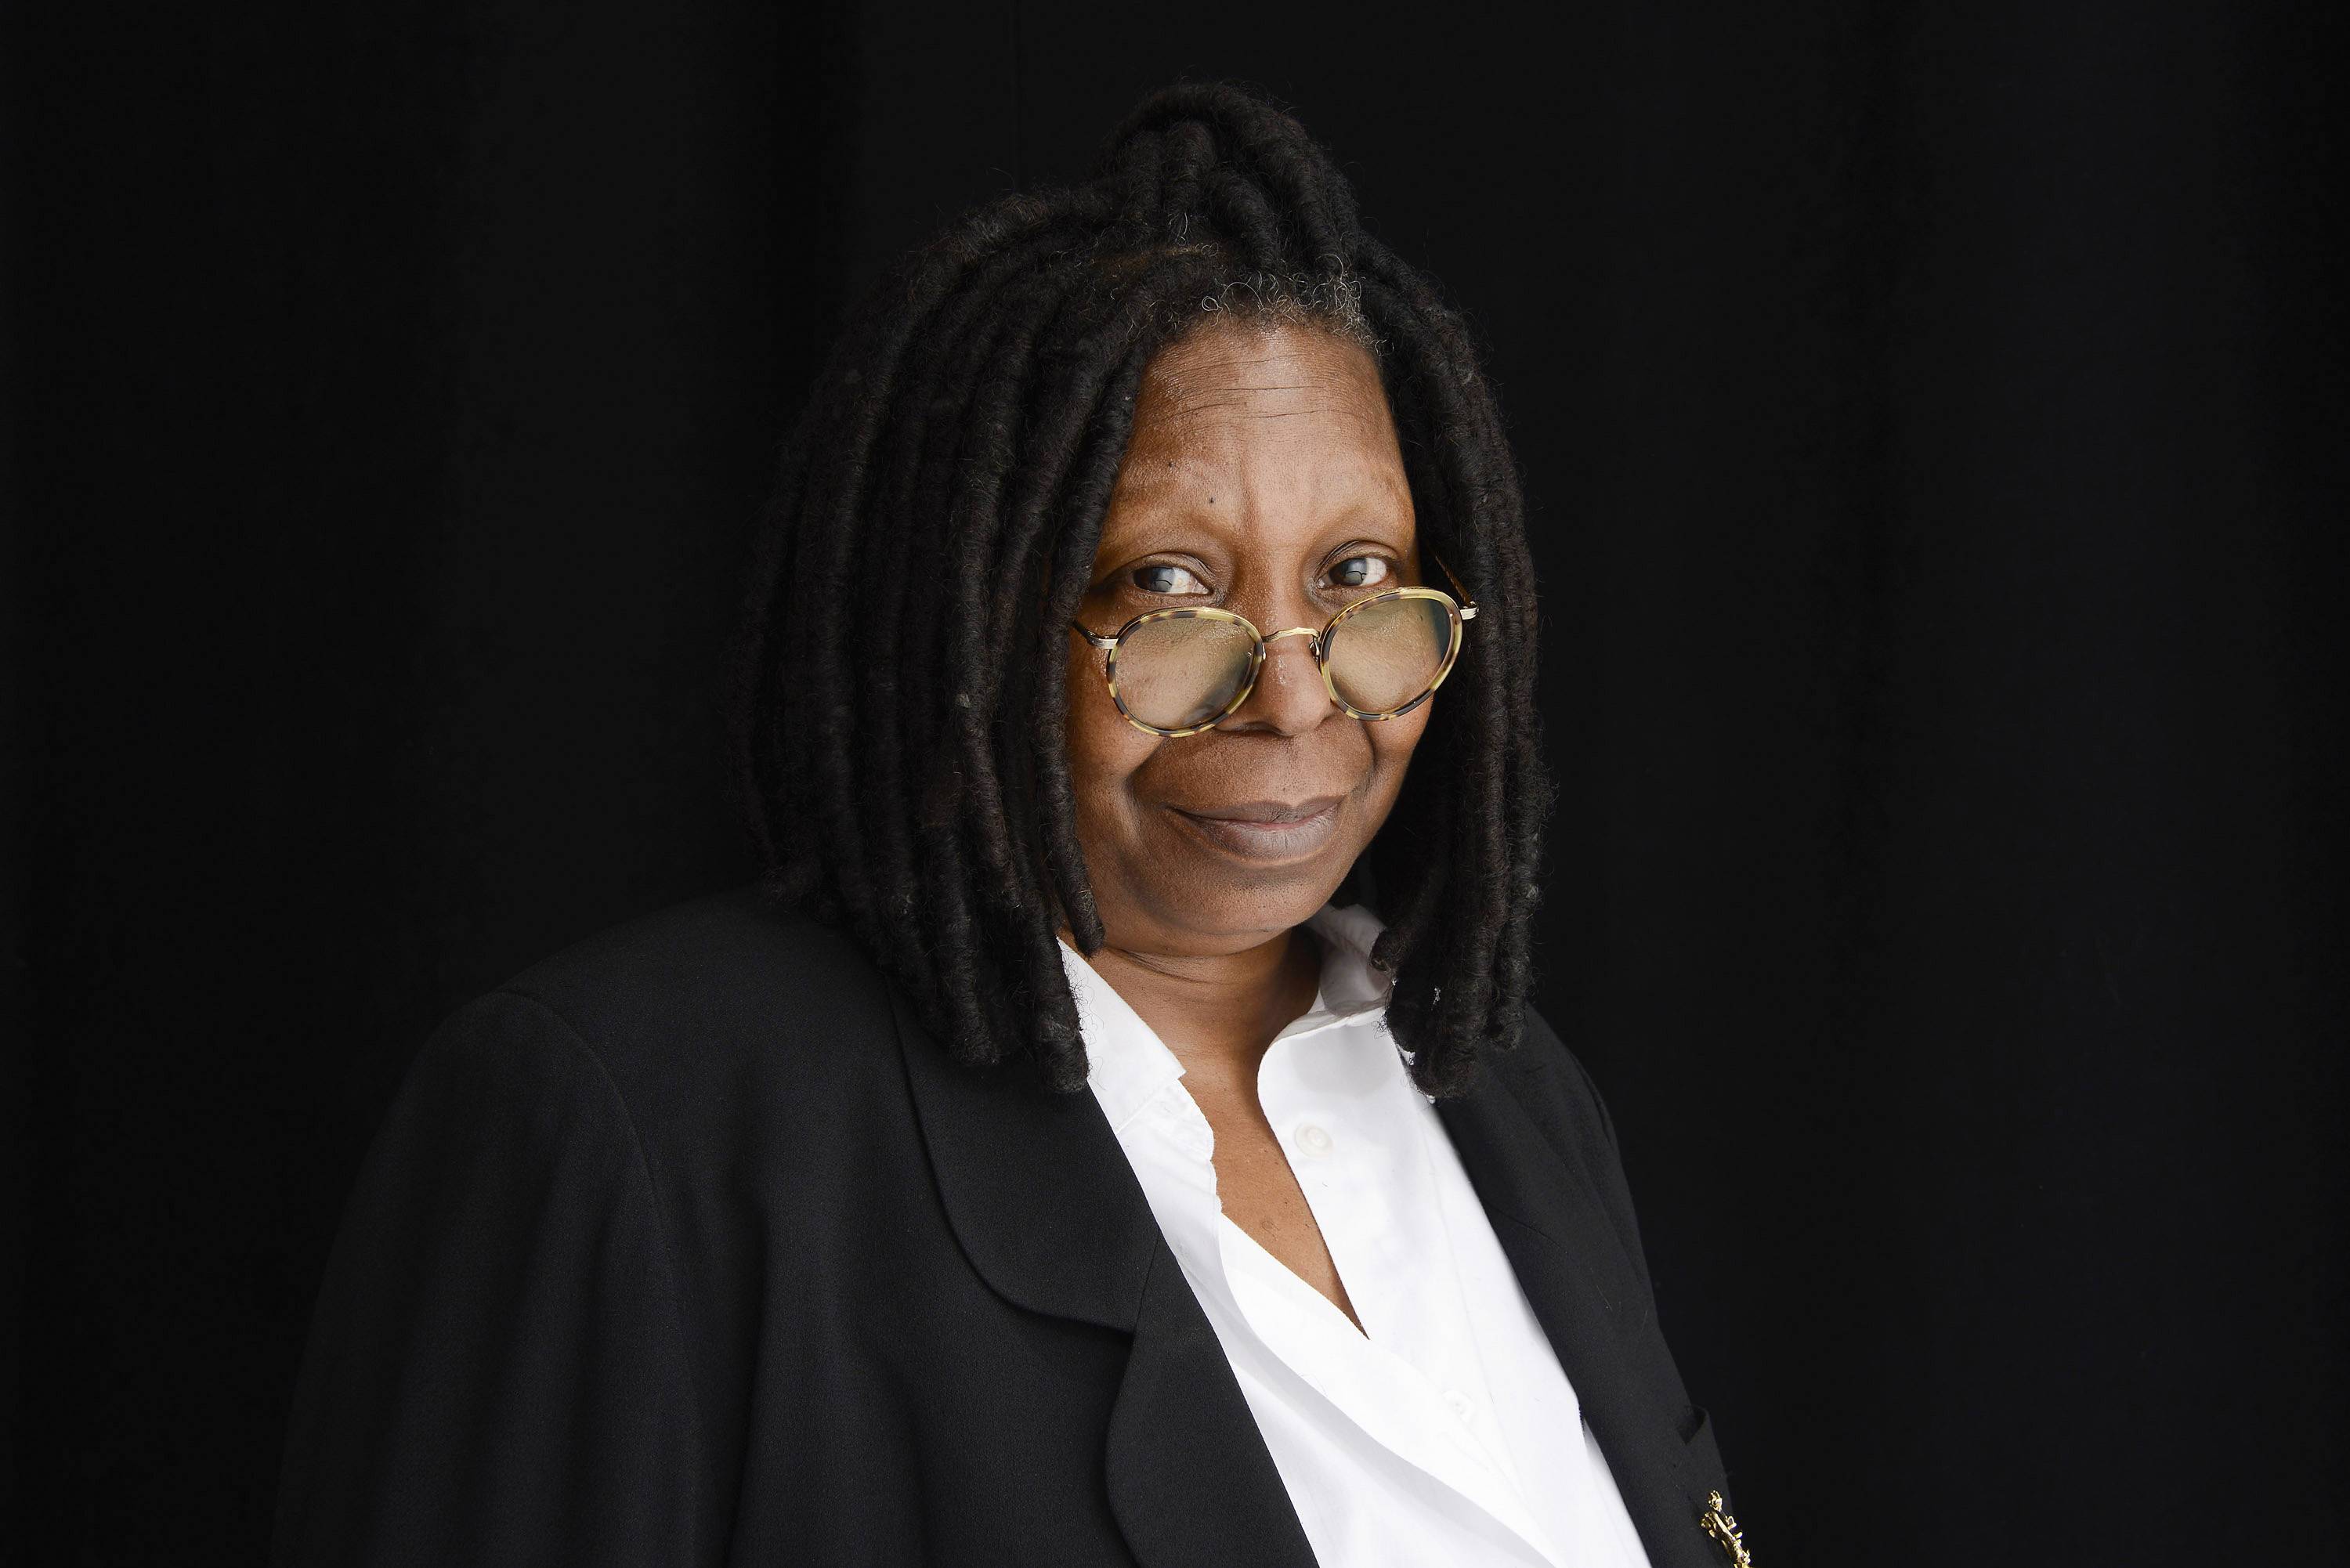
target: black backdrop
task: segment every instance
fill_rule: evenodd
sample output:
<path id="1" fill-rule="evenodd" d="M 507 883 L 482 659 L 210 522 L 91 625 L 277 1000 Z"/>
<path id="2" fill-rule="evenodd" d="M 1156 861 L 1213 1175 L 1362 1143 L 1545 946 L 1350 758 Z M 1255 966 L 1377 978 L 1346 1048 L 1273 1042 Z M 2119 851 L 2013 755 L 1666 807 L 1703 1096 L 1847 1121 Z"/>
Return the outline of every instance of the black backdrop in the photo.
<path id="1" fill-rule="evenodd" d="M 1517 20 L 1216 4 L 1130 15 L 1057 1 L 810 8 L 582 5 L 65 7 L 19 8 L 8 56 L 8 798 L 26 877 L 11 879 L 12 1169 L 25 1195 L 11 1501 L 26 1561 L 253 1561 L 265 1541 L 283 1417 L 317 1273 L 367 1137 L 424 1031 L 455 1002 L 601 924 L 747 875 L 719 760 L 715 663 L 775 443 L 847 298 L 946 214 L 1015 182 L 1070 174 L 1141 91 L 1183 72 L 1248 78 L 1284 98 L 1351 168 L 1372 225 L 1444 281 L 1482 326 L 1527 476 L 1545 601 L 1547 742 L 1565 790 L 1550 854 L 1541 1001 L 1612 1098 L 1669 1333 L 1733 1465 L 1750 1542 L 1765 1565 L 2338 1561 L 2344 1451 L 2344 846 L 2334 630 L 2344 575 L 2343 162 L 2323 62 L 2344 28 L 2315 7 L 1612 4 Z"/>

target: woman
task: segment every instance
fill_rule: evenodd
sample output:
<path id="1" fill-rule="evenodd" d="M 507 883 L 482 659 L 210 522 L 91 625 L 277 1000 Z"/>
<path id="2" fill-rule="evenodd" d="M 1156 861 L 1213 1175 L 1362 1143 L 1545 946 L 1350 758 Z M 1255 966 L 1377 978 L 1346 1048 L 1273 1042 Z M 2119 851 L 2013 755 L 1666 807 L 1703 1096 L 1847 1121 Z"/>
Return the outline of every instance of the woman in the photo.
<path id="1" fill-rule="evenodd" d="M 553 958 L 453 1014 L 425 1048 L 369 1158 L 324 1288 L 289 1444 L 276 1545 L 281 1563 L 1696 1564 L 1740 1559 L 1721 1457 L 1663 1343 L 1607 1113 L 1576 1061 L 1524 1003 L 1543 782 L 1533 721 L 1534 584 L 1510 454 L 1460 319 L 1359 225 L 1346 182 L 1292 119 L 1238 89 L 1184 84 L 1142 104 L 1081 187 L 999 200 L 913 257 L 850 328 L 794 440 L 752 583 L 737 694 L 747 804 L 765 864 L 759 887 L 656 914 Z"/>

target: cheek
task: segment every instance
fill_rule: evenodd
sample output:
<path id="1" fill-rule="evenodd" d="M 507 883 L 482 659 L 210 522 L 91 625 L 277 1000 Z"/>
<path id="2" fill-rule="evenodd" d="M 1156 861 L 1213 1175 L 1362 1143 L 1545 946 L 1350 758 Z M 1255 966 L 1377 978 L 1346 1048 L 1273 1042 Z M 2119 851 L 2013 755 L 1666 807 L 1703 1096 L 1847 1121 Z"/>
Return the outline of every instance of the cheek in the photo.
<path id="1" fill-rule="evenodd" d="M 1071 657 L 1066 672 L 1066 762 L 1081 830 L 1122 818 L 1128 780 L 1157 746 L 1156 739 L 1130 725 L 1118 711 L 1102 676 L 1097 655 L 1087 649 L 1086 657 Z"/>
<path id="2" fill-rule="evenodd" d="M 1403 771 L 1412 764 L 1412 756 L 1419 748 L 1419 738 L 1429 732 L 1429 720 L 1437 701 L 1432 698 L 1397 720 L 1386 720 L 1364 726 L 1370 733 L 1370 766 L 1380 774 L 1390 794 L 1403 782 Z"/>

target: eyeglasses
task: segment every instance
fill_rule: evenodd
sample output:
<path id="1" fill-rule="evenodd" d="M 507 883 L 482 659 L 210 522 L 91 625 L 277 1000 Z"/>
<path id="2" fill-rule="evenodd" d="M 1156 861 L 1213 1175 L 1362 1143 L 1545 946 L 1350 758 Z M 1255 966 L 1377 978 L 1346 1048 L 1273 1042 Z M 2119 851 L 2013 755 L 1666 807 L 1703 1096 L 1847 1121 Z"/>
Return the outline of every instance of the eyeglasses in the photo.
<path id="1" fill-rule="evenodd" d="M 1464 623 L 1475 618 L 1478 607 L 1440 558 L 1437 564 L 1461 596 L 1459 600 L 1437 588 L 1409 586 L 1375 594 L 1346 606 L 1320 629 L 1296 626 L 1264 636 L 1243 616 L 1222 608 L 1174 607 L 1144 613 L 1106 637 L 1073 620 L 1069 625 L 1092 646 L 1108 653 L 1104 676 L 1118 711 L 1135 728 L 1171 739 L 1212 729 L 1245 703 L 1275 641 L 1291 636 L 1306 636 L 1331 700 L 1354 718 L 1375 722 L 1404 716 L 1424 702 L 1444 680 L 1461 651 Z"/>

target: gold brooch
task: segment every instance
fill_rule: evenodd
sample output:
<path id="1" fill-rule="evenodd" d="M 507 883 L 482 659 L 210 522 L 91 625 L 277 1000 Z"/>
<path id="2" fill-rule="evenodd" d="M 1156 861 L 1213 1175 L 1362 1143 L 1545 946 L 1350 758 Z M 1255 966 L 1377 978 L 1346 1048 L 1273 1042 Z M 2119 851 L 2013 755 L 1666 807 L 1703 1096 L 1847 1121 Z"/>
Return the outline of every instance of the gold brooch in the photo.
<path id="1" fill-rule="evenodd" d="M 1753 1568 L 1752 1561 L 1744 1545 L 1736 1520 L 1723 1511 L 1724 1499 L 1718 1490 L 1709 1491 L 1706 1510 L 1699 1518 L 1700 1526 L 1721 1546 L 1726 1557 L 1737 1568 Z"/>

